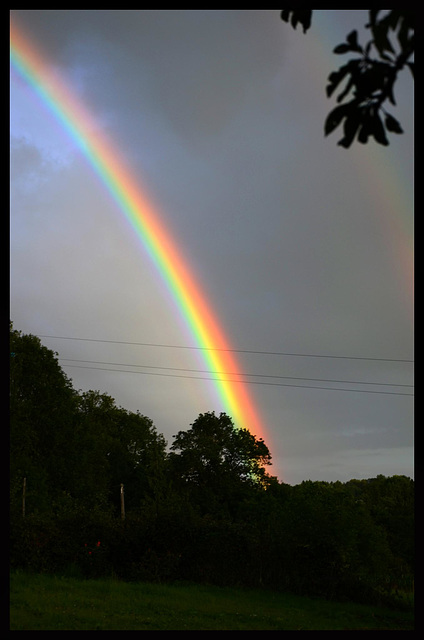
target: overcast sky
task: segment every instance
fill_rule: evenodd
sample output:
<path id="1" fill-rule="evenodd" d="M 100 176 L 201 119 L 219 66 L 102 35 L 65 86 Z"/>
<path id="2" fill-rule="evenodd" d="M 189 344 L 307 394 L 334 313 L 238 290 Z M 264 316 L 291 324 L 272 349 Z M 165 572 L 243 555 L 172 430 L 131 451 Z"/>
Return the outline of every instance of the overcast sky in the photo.
<path id="1" fill-rule="evenodd" d="M 396 87 L 397 106 L 391 110 L 406 131 L 384 148 L 372 142 L 346 150 L 337 145 L 341 130 L 324 139 L 323 122 L 334 103 L 325 96 L 326 77 L 348 59 L 331 51 L 355 27 L 365 43 L 367 11 L 315 10 L 312 28 L 306 35 L 281 21 L 279 10 L 125 10 L 12 10 L 12 19 L 23 26 L 111 139 L 145 186 L 201 283 L 233 349 L 274 354 L 240 353 L 238 359 L 251 384 L 247 386 L 264 420 L 273 461 L 270 472 L 292 485 L 308 479 L 331 481 L 399 474 L 413 477 L 413 397 L 413 375 L 413 349 L 412 249 L 413 245 L 413 82 L 406 73 Z M 148 415 L 170 444 L 176 432 L 187 429 L 201 412 L 219 410 L 211 381 L 188 378 L 204 366 L 198 351 L 152 345 L 191 346 L 190 337 L 175 317 L 175 308 L 140 243 L 78 149 L 13 69 L 11 73 L 11 316 L 15 329 L 43 336 L 42 343 L 60 354 L 60 362 L 76 389 L 96 389 L 113 396 L 119 406 Z M 75 368 L 70 365 L 101 367 L 118 371 Z M 64 340 L 76 337 L 106 342 Z M 144 347 L 107 341 L 150 344 Z M 173 367 L 186 372 L 151 367 Z"/>

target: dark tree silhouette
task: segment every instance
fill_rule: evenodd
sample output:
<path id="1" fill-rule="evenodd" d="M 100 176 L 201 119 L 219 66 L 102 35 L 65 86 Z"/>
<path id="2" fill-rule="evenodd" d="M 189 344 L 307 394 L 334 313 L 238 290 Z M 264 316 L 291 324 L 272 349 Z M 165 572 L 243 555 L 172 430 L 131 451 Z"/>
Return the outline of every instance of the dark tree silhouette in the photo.
<path id="1" fill-rule="evenodd" d="M 403 134 L 402 126 L 386 109 L 387 102 L 395 106 L 394 88 L 399 72 L 407 67 L 414 76 L 414 10 L 391 10 L 385 11 L 375 9 L 369 11 L 369 22 L 365 26 L 370 30 L 371 39 L 364 47 L 358 43 L 358 32 L 354 30 L 348 34 L 345 42 L 335 47 L 334 53 L 342 55 L 351 52 L 359 55 L 330 74 L 326 89 L 327 97 L 331 97 L 342 82 L 346 83 L 336 99 L 338 105 L 327 116 L 324 127 L 325 135 L 330 135 L 342 122 L 344 135 L 338 144 L 345 148 L 349 148 L 354 140 L 364 144 L 372 136 L 377 143 L 387 146 L 389 142 L 386 133 Z M 311 27 L 313 10 L 282 10 L 281 19 L 286 22 L 290 22 L 294 29 L 300 24 L 304 33 Z"/>
<path id="2" fill-rule="evenodd" d="M 272 459 L 266 444 L 244 428 L 236 429 L 229 415 L 200 414 L 187 431 L 178 431 L 167 454 L 165 441 L 148 417 L 119 408 L 112 397 L 97 391 L 77 392 L 60 367 L 58 355 L 43 346 L 37 336 L 22 334 L 10 327 L 10 528 L 9 552 L 11 569 L 94 578 L 115 576 L 125 581 L 184 581 L 246 588 L 257 587 L 337 599 L 405 607 L 412 601 L 415 559 L 414 534 L 414 481 L 401 475 L 336 483 L 305 481 L 295 487 L 280 482 L 265 471 Z M 120 516 L 120 483 L 125 485 L 125 521 Z"/>

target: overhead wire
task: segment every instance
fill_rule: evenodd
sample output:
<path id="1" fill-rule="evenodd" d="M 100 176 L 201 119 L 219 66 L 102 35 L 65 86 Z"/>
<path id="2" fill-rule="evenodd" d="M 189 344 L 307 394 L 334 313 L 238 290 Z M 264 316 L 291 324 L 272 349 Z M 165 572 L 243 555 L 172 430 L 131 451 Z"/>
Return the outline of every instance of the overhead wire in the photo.
<path id="1" fill-rule="evenodd" d="M 333 379 L 291 376 L 285 375 L 267 374 L 249 373 L 241 372 L 237 373 L 224 371 L 208 371 L 200 369 L 196 369 L 176 367 L 139 364 L 122 363 L 63 358 L 58 358 L 63 362 L 77 362 L 87 364 L 118 366 L 132 367 L 150 369 L 173 371 L 178 371 L 224 376 L 236 376 L 262 378 L 301 380 L 305 381 L 350 384 L 401 387 L 414 387 L 410 384 L 381 382 Z M 246 382 L 242 378 L 240 382 Z"/>
<path id="2" fill-rule="evenodd" d="M 140 365 L 66 358 L 59 358 L 65 367 L 136 374 L 210 381 L 241 382 L 248 384 L 323 390 L 374 394 L 406 396 L 411 397 L 415 394 L 392 390 L 388 391 L 365 389 L 359 389 L 276 382 L 263 381 L 263 379 L 293 380 L 307 382 L 317 382 L 329 384 L 368 385 L 401 388 L 410 388 L 414 385 L 399 383 L 391 383 L 368 381 L 346 380 L 265 374 L 222 372 L 207 371 L 195 369 L 171 367 L 163 367 L 151 365 Z M 377 358 L 357 356 L 346 356 L 323 354 L 307 354 L 272 351 L 264 351 L 240 349 L 210 349 L 203 347 L 159 343 L 113 340 L 46 335 L 37 334 L 37 337 L 61 340 L 70 340 L 99 343 L 175 349 L 229 351 L 237 353 L 310 358 L 320 358 L 385 362 L 412 363 L 413 359 Z M 156 371 L 137 371 L 126 369 L 119 369 L 115 367 L 127 367 L 148 369 Z M 210 376 L 238 376 L 235 378 L 209 377 Z M 158 371 L 176 371 L 185 373 L 164 373 Z M 208 374 L 208 378 L 200 375 L 187 375 L 190 374 Z M 262 380 L 253 380 L 248 378 L 262 378 Z M 70 362 L 83 364 L 66 364 Z M 92 365 L 106 365 L 104 366 L 90 366 Z"/>
<path id="3" fill-rule="evenodd" d="M 227 349 L 181 345 L 177 345 L 158 343 L 138 342 L 111 340 L 88 338 L 84 338 L 65 336 L 41 335 L 37 333 L 37 337 L 42 338 L 95 342 L 111 344 L 122 344 L 136 346 L 158 347 L 165 348 L 216 351 L 223 351 L 227 352 L 251 354 L 281 356 L 336 359 L 357 360 L 363 360 L 383 362 L 395 362 L 414 363 L 413 359 L 385 358 L 380 358 L 360 356 L 352 356 L 321 354 L 309 354 L 285 352 L 252 350 L 242 349 Z"/>
<path id="4" fill-rule="evenodd" d="M 88 369 L 100 371 L 109 371 L 119 373 L 126 373 L 144 375 L 190 379 L 206 381 L 220 381 L 236 383 L 263 385 L 269 386 L 298 388 L 323 390 L 361 393 L 385 395 L 392 395 L 412 397 L 414 394 L 410 393 L 391 391 L 380 391 L 365 389 L 351 389 L 336 387 L 324 387 L 312 385 L 281 383 L 247 380 L 231 380 L 219 378 L 215 378 L 182 374 L 177 374 L 163 373 L 148 371 L 133 371 L 126 369 L 119 369 L 107 367 L 99 367 L 80 365 L 70 365 L 66 364 L 62 366 L 83 369 Z M 391 386 L 401 386 L 395 384 Z"/>

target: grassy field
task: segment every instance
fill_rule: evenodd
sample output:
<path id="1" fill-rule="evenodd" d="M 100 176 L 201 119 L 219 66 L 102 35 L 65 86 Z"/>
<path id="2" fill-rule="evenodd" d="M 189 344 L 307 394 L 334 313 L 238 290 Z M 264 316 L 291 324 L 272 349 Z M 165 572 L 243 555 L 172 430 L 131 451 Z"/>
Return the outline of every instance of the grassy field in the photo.
<path id="1" fill-rule="evenodd" d="M 413 613 L 385 609 L 348 603 L 337 603 L 257 590 L 241 590 L 191 585 L 157 585 L 141 583 L 127 583 L 111 580 L 82 580 L 70 578 L 19 573 L 14 572 L 11 576 L 10 591 L 10 630 L 378 630 L 414 630 Z"/>

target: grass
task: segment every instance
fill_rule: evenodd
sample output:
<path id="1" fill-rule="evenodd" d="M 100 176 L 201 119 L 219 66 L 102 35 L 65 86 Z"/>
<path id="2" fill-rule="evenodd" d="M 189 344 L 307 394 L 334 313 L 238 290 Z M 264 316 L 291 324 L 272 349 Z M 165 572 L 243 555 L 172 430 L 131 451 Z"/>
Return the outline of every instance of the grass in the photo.
<path id="1" fill-rule="evenodd" d="M 338 603 L 272 592 L 192 585 L 162 585 L 139 583 L 126 583 L 113 580 L 84 580 L 73 578 L 12 572 L 10 587 L 10 630 L 378 630 L 414 630 L 413 613 L 378 608 L 350 603 Z"/>

